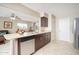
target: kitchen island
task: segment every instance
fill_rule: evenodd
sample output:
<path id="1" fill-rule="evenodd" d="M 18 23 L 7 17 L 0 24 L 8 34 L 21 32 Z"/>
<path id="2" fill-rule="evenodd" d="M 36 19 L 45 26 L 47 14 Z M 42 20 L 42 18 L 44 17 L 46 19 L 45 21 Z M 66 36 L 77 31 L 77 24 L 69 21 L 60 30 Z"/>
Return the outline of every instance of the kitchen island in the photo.
<path id="1" fill-rule="evenodd" d="M 14 33 L 14 34 L 6 34 L 6 35 L 4 35 L 4 36 L 6 40 L 9 40 L 10 41 L 10 53 L 11 55 L 18 55 L 19 54 L 20 55 L 21 54 L 21 44 L 20 43 L 21 43 L 21 40 L 23 40 L 22 38 L 25 38 L 26 41 L 28 38 L 29 40 L 31 39 L 32 40 L 35 42 L 32 45 L 34 45 L 33 50 L 31 53 L 33 53 L 35 52 L 44 46 L 43 46 L 50 42 L 51 39 L 51 31 L 39 31 L 39 32 L 24 32 L 23 34 Z M 25 47 L 27 47 L 26 45 Z M 34 40 L 33 39 L 34 39 Z M 31 42 L 32 42 L 32 41 Z"/>

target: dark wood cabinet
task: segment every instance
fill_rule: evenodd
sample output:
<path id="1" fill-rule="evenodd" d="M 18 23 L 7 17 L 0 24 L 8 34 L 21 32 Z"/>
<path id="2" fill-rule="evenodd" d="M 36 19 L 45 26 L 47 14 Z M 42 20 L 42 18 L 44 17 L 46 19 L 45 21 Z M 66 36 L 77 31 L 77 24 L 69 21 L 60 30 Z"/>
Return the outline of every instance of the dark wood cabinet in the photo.
<path id="1" fill-rule="evenodd" d="M 50 42 L 51 38 L 51 32 L 47 33 L 45 35 L 45 43 L 46 43 Z"/>
<path id="2" fill-rule="evenodd" d="M 35 51 L 33 52 L 35 52 L 44 46 L 51 41 L 51 32 L 45 32 L 47 33 L 38 34 L 31 36 L 20 38 L 18 38 L 18 45 L 17 43 L 18 47 L 18 54 L 21 54 L 21 44 L 20 46 L 21 43 L 19 42 L 23 42 L 28 40 L 35 39 L 34 43 L 35 41 L 35 48 L 34 46 Z"/>
<path id="3" fill-rule="evenodd" d="M 48 18 L 46 17 L 41 17 L 41 27 L 48 27 Z"/>
<path id="4" fill-rule="evenodd" d="M 41 36 L 40 35 L 36 35 L 35 38 L 35 51 L 36 51 L 41 48 L 42 43 Z"/>
<path id="5" fill-rule="evenodd" d="M 50 42 L 51 38 L 51 33 L 49 31 L 48 33 L 38 34 L 40 35 L 35 35 L 35 51 L 36 51 L 45 45 Z"/>

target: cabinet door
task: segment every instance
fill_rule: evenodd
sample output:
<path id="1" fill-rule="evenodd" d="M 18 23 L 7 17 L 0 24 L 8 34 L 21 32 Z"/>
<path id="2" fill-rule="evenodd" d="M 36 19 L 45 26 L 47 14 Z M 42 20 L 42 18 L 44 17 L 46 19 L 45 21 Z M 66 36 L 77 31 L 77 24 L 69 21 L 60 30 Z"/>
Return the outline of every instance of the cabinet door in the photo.
<path id="1" fill-rule="evenodd" d="M 50 34 L 51 35 L 50 33 L 45 33 L 43 34 L 35 35 L 35 51 L 36 51 L 45 45 L 49 42 L 50 42 L 51 38 Z"/>
<path id="2" fill-rule="evenodd" d="M 51 32 L 49 32 L 48 35 L 48 40 L 50 43 L 51 39 Z"/>
<path id="3" fill-rule="evenodd" d="M 41 34 L 40 38 L 41 42 L 41 46 L 42 48 L 45 44 L 45 34 Z"/>
<path id="4" fill-rule="evenodd" d="M 41 17 L 41 27 L 48 27 L 48 18 L 46 17 Z"/>
<path id="5" fill-rule="evenodd" d="M 40 35 L 36 35 L 35 38 L 35 51 L 36 51 L 41 48 L 41 44 L 42 46 L 41 42 L 42 44 L 40 37 L 41 39 Z"/>
<path id="6" fill-rule="evenodd" d="M 51 33 L 50 32 L 45 34 L 46 38 L 46 43 L 50 42 L 51 38 Z"/>

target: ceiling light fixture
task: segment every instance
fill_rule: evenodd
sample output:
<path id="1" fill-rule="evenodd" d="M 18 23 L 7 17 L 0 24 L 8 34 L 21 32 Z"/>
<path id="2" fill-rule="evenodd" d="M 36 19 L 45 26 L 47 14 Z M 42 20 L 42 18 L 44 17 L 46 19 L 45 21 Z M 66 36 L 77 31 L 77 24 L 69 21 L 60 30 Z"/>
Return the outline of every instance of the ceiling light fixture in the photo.
<path id="1" fill-rule="evenodd" d="M 15 20 L 16 17 L 14 13 L 12 13 L 10 17 L 11 20 Z"/>

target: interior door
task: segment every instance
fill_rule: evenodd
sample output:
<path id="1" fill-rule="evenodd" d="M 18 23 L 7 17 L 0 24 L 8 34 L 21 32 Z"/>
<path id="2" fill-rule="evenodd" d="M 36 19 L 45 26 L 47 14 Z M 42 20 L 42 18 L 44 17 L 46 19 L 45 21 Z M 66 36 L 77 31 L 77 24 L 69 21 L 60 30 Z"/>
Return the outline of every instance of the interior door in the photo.
<path id="1" fill-rule="evenodd" d="M 61 40 L 71 42 L 72 41 L 71 38 L 71 22 L 69 18 L 65 18 L 63 19 L 59 19 L 58 22 L 57 30 L 58 40 Z"/>

